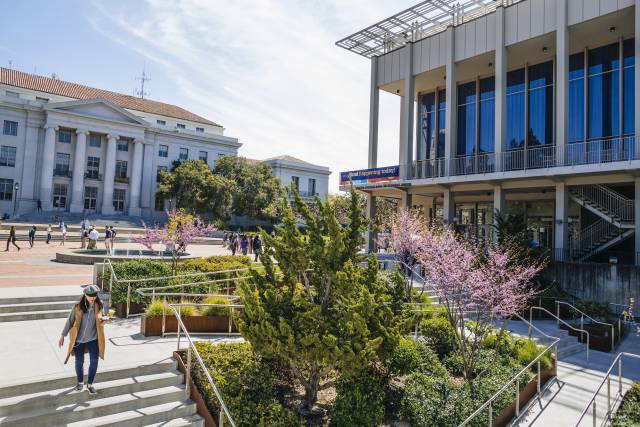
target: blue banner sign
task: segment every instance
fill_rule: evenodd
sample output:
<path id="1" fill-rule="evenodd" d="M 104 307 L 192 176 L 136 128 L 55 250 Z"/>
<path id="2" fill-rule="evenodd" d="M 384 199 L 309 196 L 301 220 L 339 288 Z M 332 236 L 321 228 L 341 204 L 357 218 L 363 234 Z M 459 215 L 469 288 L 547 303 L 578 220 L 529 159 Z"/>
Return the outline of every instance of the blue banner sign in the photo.
<path id="1" fill-rule="evenodd" d="M 354 185 L 366 185 L 383 182 L 399 180 L 400 176 L 399 166 L 387 166 L 389 167 L 384 167 L 368 169 L 353 171 L 341 172 L 340 179 L 340 186 L 349 185 L 349 180 L 353 181 Z"/>

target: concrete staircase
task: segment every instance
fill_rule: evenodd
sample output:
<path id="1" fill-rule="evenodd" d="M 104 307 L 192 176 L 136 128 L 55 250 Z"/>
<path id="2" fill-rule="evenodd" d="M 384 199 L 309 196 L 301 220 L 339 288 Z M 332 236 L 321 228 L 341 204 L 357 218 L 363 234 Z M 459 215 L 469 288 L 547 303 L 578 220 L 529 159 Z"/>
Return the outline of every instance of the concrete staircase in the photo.
<path id="1" fill-rule="evenodd" d="M 0 388 L 0 425 L 34 427 L 67 426 L 113 426 L 122 427 L 145 426 L 203 426 L 203 420 L 197 413 L 195 403 L 186 397 L 182 374 L 176 370 L 174 361 L 169 360 L 158 363 L 116 370 L 98 372 L 95 384 L 98 394 L 92 397 L 86 390 L 75 391 L 76 378 L 72 377 L 22 384 Z"/>
<path id="2" fill-rule="evenodd" d="M 0 298 L 0 323 L 33 320 L 63 318 L 67 317 L 74 303 L 78 297 L 78 293 L 73 295 L 42 296 L 36 297 Z"/>

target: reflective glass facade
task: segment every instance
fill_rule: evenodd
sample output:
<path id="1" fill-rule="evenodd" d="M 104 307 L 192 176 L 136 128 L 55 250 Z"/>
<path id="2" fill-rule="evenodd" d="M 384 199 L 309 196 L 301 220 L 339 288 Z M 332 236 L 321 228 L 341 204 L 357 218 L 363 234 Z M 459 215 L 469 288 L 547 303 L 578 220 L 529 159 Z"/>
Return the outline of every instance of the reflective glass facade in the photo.
<path id="1" fill-rule="evenodd" d="M 527 147 L 553 144 L 553 113 L 554 115 L 553 100 L 554 93 L 553 84 L 553 62 L 549 61 L 541 64 L 530 66 L 528 70 L 528 132 Z"/>
<path id="2" fill-rule="evenodd" d="M 568 142 L 580 142 L 584 140 L 585 132 L 585 80 L 584 57 L 584 53 L 580 52 L 570 56 L 569 61 L 569 80 L 567 109 L 569 113 L 568 118 L 567 134 Z"/>
<path id="3" fill-rule="evenodd" d="M 459 156 L 469 155 L 474 153 L 476 142 L 476 81 L 471 82 L 458 85 L 457 92 L 457 103 L 458 107 L 457 122 L 457 147 L 456 154 Z"/>
<path id="4" fill-rule="evenodd" d="M 615 43 L 588 51 L 588 139 L 597 139 L 620 135 L 620 106 L 619 102 L 620 92 L 620 69 L 619 44 Z"/>
<path id="5" fill-rule="evenodd" d="M 525 68 L 507 72 L 506 105 L 507 110 L 506 118 L 506 139 L 505 144 L 507 150 L 523 148 L 525 143 Z"/>
<path id="6" fill-rule="evenodd" d="M 456 154 L 460 157 L 480 153 L 490 153 L 494 152 L 495 134 L 495 81 L 494 76 L 458 85 L 457 96 L 458 109 L 457 120 L 457 141 Z"/>
<path id="7" fill-rule="evenodd" d="M 437 99 L 438 105 L 438 112 L 437 116 L 438 126 L 438 135 L 437 158 L 443 158 L 445 155 L 445 143 L 446 121 L 446 90 L 443 89 L 438 91 L 438 95 Z"/>
<path id="8" fill-rule="evenodd" d="M 420 95 L 419 110 L 419 133 L 416 156 L 416 160 L 424 160 L 444 157 L 445 147 L 446 99 L 446 90 L 439 90 Z"/>
<path id="9" fill-rule="evenodd" d="M 479 83 L 480 98 L 479 105 L 479 138 L 478 147 L 480 153 L 490 153 L 494 152 L 495 136 L 495 80 L 493 76 L 488 78 L 481 79 Z"/>
<path id="10" fill-rule="evenodd" d="M 635 115 L 635 84 L 634 80 L 635 66 L 635 44 L 634 39 L 629 39 L 623 41 L 623 135 L 631 135 L 635 133 L 634 117 Z"/>

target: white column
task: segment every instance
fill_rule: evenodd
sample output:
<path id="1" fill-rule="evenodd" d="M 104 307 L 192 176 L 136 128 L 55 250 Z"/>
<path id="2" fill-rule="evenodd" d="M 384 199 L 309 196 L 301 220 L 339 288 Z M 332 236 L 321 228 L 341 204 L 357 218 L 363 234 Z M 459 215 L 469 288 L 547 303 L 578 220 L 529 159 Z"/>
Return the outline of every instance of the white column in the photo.
<path id="1" fill-rule="evenodd" d="M 504 26 L 504 7 L 498 6 L 496 9 L 495 21 L 496 19 L 496 31 L 495 68 L 495 152 L 496 171 L 502 171 L 502 153 L 504 145 L 506 124 L 506 87 L 507 65 L 507 52 L 505 47 Z"/>
<path id="2" fill-rule="evenodd" d="M 555 230 L 554 235 L 556 259 L 563 260 L 569 248 L 568 241 L 568 205 L 569 201 L 568 196 L 568 190 L 565 183 L 556 183 L 555 202 Z"/>
<path id="3" fill-rule="evenodd" d="M 497 222 L 497 218 L 496 211 L 503 215 L 506 211 L 506 200 L 504 191 L 500 185 L 494 185 L 493 194 L 494 198 L 493 203 L 493 220 L 494 226 Z M 494 229 L 494 234 L 493 239 L 497 242 L 499 236 Z"/>
<path id="4" fill-rule="evenodd" d="M 454 221 L 455 213 L 455 206 L 454 193 L 449 190 L 444 190 L 443 199 L 443 220 L 444 224 L 448 225 L 452 225 Z"/>
<path id="5" fill-rule="evenodd" d="M 413 143 L 414 121 L 414 88 L 413 65 L 413 43 L 407 42 L 401 55 L 404 66 L 404 81 L 403 96 L 401 101 L 400 144 L 400 150 L 401 156 L 400 161 L 401 169 L 401 178 L 410 180 L 413 160 Z"/>
<path id="6" fill-rule="evenodd" d="M 55 140 L 57 128 L 59 127 L 47 124 L 45 127 L 45 137 L 43 153 L 43 157 L 40 180 L 40 199 L 42 203 L 43 210 L 48 211 L 52 210 L 52 194 L 53 176 L 55 153 Z"/>
<path id="7" fill-rule="evenodd" d="M 18 214 L 34 211 L 36 207 L 36 200 L 38 196 L 37 168 L 38 141 L 39 139 L 40 125 L 36 124 L 31 121 L 32 113 L 27 111 L 28 118 L 26 124 L 25 138 L 23 147 L 18 147 L 18 157 L 16 166 L 16 170 L 21 172 L 20 192 L 18 201 L 23 203 L 18 203 L 17 210 Z"/>
<path id="8" fill-rule="evenodd" d="M 569 50 L 569 37 L 567 19 L 567 0 L 556 0 L 557 9 L 556 16 L 557 29 L 556 32 L 556 130 L 555 142 L 556 142 L 557 157 L 559 164 L 564 164 L 566 141 L 567 103 L 568 95 L 568 72 Z"/>
<path id="9" fill-rule="evenodd" d="M 370 95 L 369 136 L 368 159 L 368 168 L 377 168 L 378 139 L 379 106 L 379 90 L 377 85 L 378 75 L 378 57 L 375 56 L 371 58 L 371 72 Z"/>
<path id="10" fill-rule="evenodd" d="M 635 224 L 635 233 L 634 237 L 635 241 L 635 264 L 640 266 L 640 177 L 636 177 L 634 180 L 635 188 L 634 208 Z"/>
<path id="11" fill-rule="evenodd" d="M 456 142 L 456 114 L 457 110 L 456 99 L 457 88 L 456 84 L 455 47 L 455 34 L 453 26 L 448 26 L 446 32 L 446 38 L 447 42 L 446 51 L 446 106 L 445 129 L 445 158 L 447 175 L 450 175 L 451 160 L 455 158 Z"/>
<path id="12" fill-rule="evenodd" d="M 104 173 L 104 182 L 102 206 L 101 214 L 114 214 L 113 201 L 113 195 L 115 172 L 117 142 L 118 136 L 110 134 L 106 136 L 108 140 L 106 153 Z"/>
<path id="13" fill-rule="evenodd" d="M 376 197 L 371 194 L 367 194 L 366 217 L 370 220 L 372 224 L 376 216 Z M 367 246 L 369 253 L 375 249 L 375 244 L 376 232 L 371 224 L 367 233 L 366 232 Z"/>
<path id="14" fill-rule="evenodd" d="M 142 209 L 154 209 L 154 204 L 153 200 L 154 195 L 152 177 L 153 163 L 155 158 L 154 155 L 154 145 L 149 143 L 144 144 L 143 159 L 143 170 L 141 186 L 145 191 L 141 191 L 141 199 L 140 204 Z"/>
<path id="15" fill-rule="evenodd" d="M 143 140 L 139 139 L 135 139 L 134 142 L 133 163 L 131 175 L 130 187 L 130 192 L 129 215 L 134 216 L 141 216 L 140 200 L 142 176 L 143 170 L 142 171 L 143 151 L 144 147 Z"/>
<path id="16" fill-rule="evenodd" d="M 79 129 L 75 131 L 77 135 L 74 156 L 72 179 L 72 195 L 71 199 L 70 212 L 77 213 L 82 212 L 84 205 L 83 195 L 85 166 L 86 158 L 86 138 L 88 134 L 88 131 Z"/>

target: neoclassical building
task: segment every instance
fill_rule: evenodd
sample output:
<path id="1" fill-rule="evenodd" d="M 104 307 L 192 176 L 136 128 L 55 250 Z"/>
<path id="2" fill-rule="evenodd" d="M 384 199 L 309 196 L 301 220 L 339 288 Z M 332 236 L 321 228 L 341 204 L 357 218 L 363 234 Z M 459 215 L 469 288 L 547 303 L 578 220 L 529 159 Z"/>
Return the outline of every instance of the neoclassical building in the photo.
<path id="1" fill-rule="evenodd" d="M 0 68 L 0 182 L 0 213 L 30 213 L 35 211 L 40 199 L 43 212 L 56 211 L 76 213 L 124 214 L 147 217 L 165 209 L 168 202 L 155 197 L 158 171 L 169 169 L 174 160 L 200 159 L 213 167 L 215 160 L 222 155 L 236 155 L 240 144 L 236 138 L 225 136 L 223 126 L 174 105 L 135 97 L 11 69 Z"/>

